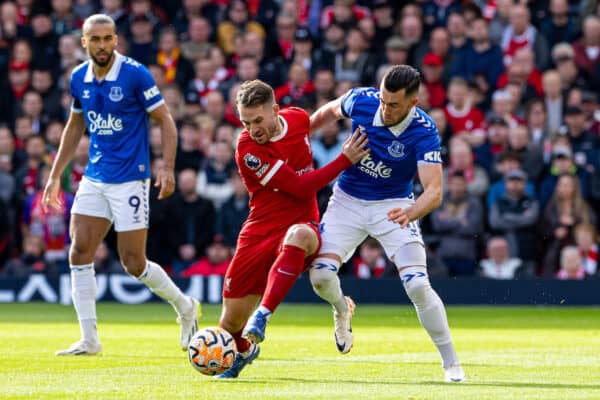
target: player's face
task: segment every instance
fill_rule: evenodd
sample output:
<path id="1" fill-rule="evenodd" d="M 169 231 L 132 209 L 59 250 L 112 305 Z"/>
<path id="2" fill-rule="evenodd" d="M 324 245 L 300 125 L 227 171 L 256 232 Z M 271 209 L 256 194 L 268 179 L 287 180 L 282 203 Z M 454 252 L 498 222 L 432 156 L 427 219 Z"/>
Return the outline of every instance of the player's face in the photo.
<path id="1" fill-rule="evenodd" d="M 408 96 L 405 95 L 405 90 L 403 89 L 396 92 L 390 92 L 385 89 L 383 83 L 382 84 L 380 90 L 380 104 L 382 120 L 385 126 L 392 126 L 397 124 L 403 120 L 407 115 L 411 108 L 417 104 L 418 99 L 416 95 Z"/>
<path id="2" fill-rule="evenodd" d="M 279 106 L 276 104 L 266 104 L 261 106 L 251 107 L 238 106 L 238 110 L 242 124 L 249 134 L 251 138 L 259 144 L 265 144 L 279 133 L 279 125 L 278 118 Z"/>
<path id="3" fill-rule="evenodd" d="M 99 23 L 91 25 L 89 29 L 84 34 L 82 38 L 82 46 L 86 49 L 88 54 L 95 64 L 101 67 L 104 67 L 108 65 L 112 59 L 117 43 L 117 35 L 113 28 L 110 24 L 101 24 Z"/>

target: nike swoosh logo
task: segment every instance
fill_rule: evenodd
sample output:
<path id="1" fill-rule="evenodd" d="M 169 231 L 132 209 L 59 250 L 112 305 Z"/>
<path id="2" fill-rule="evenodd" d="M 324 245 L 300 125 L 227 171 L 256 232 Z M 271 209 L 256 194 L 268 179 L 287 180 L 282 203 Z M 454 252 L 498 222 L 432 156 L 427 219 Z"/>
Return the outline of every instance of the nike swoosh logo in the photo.
<path id="1" fill-rule="evenodd" d="M 297 275 L 289 272 L 285 271 L 284 271 L 280 268 L 278 268 L 277 271 L 278 272 L 283 274 L 286 275 L 295 277 Z"/>

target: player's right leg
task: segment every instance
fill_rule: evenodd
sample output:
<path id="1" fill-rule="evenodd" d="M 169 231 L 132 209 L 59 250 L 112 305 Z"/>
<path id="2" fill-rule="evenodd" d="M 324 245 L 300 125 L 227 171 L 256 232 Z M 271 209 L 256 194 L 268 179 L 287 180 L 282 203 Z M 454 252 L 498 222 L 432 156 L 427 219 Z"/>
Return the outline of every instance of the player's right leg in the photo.
<path id="1" fill-rule="evenodd" d="M 221 317 L 218 325 L 232 334 L 236 343 L 237 353 L 234 363 L 230 369 L 216 377 L 220 379 L 232 379 L 237 378 L 242 370 L 256 359 L 261 351 L 258 345 L 250 343 L 246 338 L 242 337 L 242 332 L 247 320 L 260 300 L 260 295 L 251 294 L 238 298 L 230 298 L 224 297 Z"/>
<path id="2" fill-rule="evenodd" d="M 96 284 L 93 260 L 96 249 L 105 236 L 111 224 L 109 219 L 73 213 L 71 217 L 70 233 L 72 241 L 70 249 L 69 258 L 71 273 L 72 299 L 79 321 L 82 339 L 64 350 L 56 351 L 57 356 L 92 355 L 99 353 L 102 349 L 97 332 L 96 304 L 95 300 L 96 292 Z"/>

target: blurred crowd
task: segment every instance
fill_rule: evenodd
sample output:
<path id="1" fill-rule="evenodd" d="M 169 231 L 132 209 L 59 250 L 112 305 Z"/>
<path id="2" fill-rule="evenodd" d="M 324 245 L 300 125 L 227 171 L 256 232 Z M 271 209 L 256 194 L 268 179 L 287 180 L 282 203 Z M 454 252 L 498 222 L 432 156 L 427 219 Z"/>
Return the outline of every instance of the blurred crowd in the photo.
<path id="1" fill-rule="evenodd" d="M 225 274 L 240 228 L 248 213 L 248 197 L 234 163 L 235 142 L 241 128 L 233 102 L 241 81 L 260 78 L 273 86 L 280 106 L 299 106 L 310 112 L 355 86 L 377 86 L 388 65 L 407 63 L 423 72 L 418 104 L 437 122 L 443 146 L 445 194 L 442 206 L 421 222 L 432 276 L 481 276 L 493 279 L 519 279 L 536 276 L 576 279 L 598 276 L 598 215 L 600 208 L 600 6 L 597 0 L 486 1 L 292 0 L 17 0 L 0 2 L 0 276 L 24 277 L 35 271 L 53 276 L 67 270 L 69 210 L 87 162 L 88 137 L 84 137 L 63 177 L 61 210 L 43 211 L 40 197 L 70 109 L 69 78 L 72 69 L 87 58 L 80 42 L 82 20 L 99 11 L 115 19 L 119 35 L 118 51 L 148 65 L 177 123 L 179 135 L 176 168 L 177 190 L 171 198 L 160 202 L 152 191 L 148 257 L 164 266 L 174 276 Z M 341 272 L 365 279 L 397 275 L 376 241 L 368 238 Z M 350 128 L 347 121 L 328 125 L 313 134 L 313 152 L 316 166 L 324 165 L 338 154 Z M 111 232 L 96 254 L 95 265 L 98 272 L 123 272 L 115 253 L 115 236 Z M 163 166 L 160 129 L 153 125 L 150 134 L 153 173 Z M 325 209 L 332 186 L 318 193 L 321 210 Z"/>

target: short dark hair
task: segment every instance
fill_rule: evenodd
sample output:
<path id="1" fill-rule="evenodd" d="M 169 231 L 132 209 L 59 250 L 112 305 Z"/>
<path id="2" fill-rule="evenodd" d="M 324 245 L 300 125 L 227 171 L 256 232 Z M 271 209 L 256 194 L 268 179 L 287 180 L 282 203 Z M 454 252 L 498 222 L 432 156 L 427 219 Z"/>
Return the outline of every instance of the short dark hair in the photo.
<path id="1" fill-rule="evenodd" d="M 404 89 L 406 96 L 411 96 L 417 93 L 421 82 L 420 72 L 414 68 L 408 65 L 395 65 L 386 72 L 383 78 L 383 87 L 390 92 L 395 92 Z"/>
<path id="2" fill-rule="evenodd" d="M 236 97 L 236 104 L 245 107 L 253 107 L 262 106 L 266 104 L 274 102 L 274 93 L 272 87 L 262 81 L 257 79 L 258 80 L 246 81 L 241 85 Z"/>

